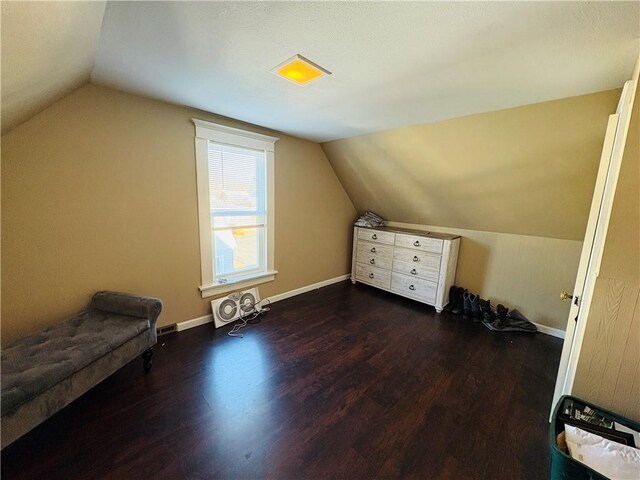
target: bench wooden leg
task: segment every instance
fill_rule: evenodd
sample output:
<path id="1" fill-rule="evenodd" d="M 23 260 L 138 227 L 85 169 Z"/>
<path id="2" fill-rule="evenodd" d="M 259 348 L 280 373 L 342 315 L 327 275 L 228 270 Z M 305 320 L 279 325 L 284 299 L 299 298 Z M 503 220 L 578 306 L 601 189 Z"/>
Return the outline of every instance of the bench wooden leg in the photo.
<path id="1" fill-rule="evenodd" d="M 148 373 L 151 369 L 153 363 L 152 359 L 153 355 L 153 347 L 151 347 L 145 351 L 142 355 L 143 359 L 143 367 L 145 372 Z"/>

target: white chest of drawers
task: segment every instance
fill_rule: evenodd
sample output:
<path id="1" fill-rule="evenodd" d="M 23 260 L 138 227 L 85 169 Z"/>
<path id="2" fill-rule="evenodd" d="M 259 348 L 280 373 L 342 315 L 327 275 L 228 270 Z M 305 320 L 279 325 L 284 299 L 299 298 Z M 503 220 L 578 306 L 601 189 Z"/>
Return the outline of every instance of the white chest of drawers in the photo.
<path id="1" fill-rule="evenodd" d="M 448 302 L 448 294 L 450 287 L 454 284 L 460 240 L 459 236 L 388 227 L 376 228 L 354 227 L 354 232 L 351 280 L 354 284 L 360 282 L 434 306 L 437 312 L 441 312 Z"/>

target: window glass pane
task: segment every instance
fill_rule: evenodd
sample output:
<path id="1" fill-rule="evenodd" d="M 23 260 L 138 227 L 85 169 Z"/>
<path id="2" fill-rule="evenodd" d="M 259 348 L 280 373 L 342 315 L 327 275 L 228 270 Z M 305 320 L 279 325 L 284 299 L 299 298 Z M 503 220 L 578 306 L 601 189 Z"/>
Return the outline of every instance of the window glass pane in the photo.
<path id="1" fill-rule="evenodd" d="M 237 229 L 214 231 L 215 272 L 218 277 L 233 273 L 241 273 L 237 270 L 254 270 L 259 268 L 260 264 L 260 245 L 262 244 L 263 232 L 263 228 L 235 228 Z"/>
<path id="2" fill-rule="evenodd" d="M 210 205 L 213 213 L 227 211 L 265 211 L 265 157 L 264 152 L 212 143 L 209 143 L 208 155 L 209 173 Z"/>
<path id="3" fill-rule="evenodd" d="M 241 216 L 227 216 L 213 215 L 213 228 L 216 229 L 233 227 L 263 225 L 264 223 L 264 217 L 262 216 L 251 215 Z"/>

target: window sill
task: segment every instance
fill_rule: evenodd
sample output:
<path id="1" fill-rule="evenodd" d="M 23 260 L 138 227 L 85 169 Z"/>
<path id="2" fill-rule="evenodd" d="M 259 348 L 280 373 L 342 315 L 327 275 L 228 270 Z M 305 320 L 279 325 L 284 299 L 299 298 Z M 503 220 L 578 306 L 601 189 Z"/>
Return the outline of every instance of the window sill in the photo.
<path id="1" fill-rule="evenodd" d="M 225 293 L 239 290 L 275 280 L 275 276 L 277 275 L 278 271 L 263 272 L 265 273 L 256 274 L 246 277 L 240 277 L 232 279 L 225 283 L 216 283 L 212 285 L 200 286 L 199 289 L 201 292 L 202 298 L 205 298 Z"/>

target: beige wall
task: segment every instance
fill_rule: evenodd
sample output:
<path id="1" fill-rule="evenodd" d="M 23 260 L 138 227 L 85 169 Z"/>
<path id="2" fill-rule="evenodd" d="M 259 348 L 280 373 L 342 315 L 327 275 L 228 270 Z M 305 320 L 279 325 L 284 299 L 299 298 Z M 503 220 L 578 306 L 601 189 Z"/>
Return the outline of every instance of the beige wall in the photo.
<path id="1" fill-rule="evenodd" d="M 456 276 L 456 285 L 461 285 L 471 291 L 491 300 L 494 307 L 500 302 L 511 309 L 517 309 L 533 322 L 563 331 L 565 330 L 569 311 L 569 303 L 560 301 L 559 292 L 563 290 L 571 291 L 574 285 L 582 246 L 582 241 L 549 238 L 428 226 L 404 224 L 391 222 L 396 225 L 430 231 L 453 233 L 462 236 Z"/>
<path id="2" fill-rule="evenodd" d="M 575 378 L 574 394 L 640 422 L 640 96 L 637 88 L 630 126 L 624 152 L 601 265 L 594 292 Z"/>
<path id="3" fill-rule="evenodd" d="M 609 114 L 615 112 L 621 90 L 610 91 L 475 115 L 324 143 L 323 149 L 358 211 L 372 210 L 391 221 L 419 225 L 428 225 L 427 229 L 456 233 L 463 236 L 456 284 L 520 311 L 534 322 L 562 330 L 566 328 L 569 305 L 559 301 L 559 291 L 573 289 L 587 219 Z"/>
<path id="4" fill-rule="evenodd" d="M 57 322 L 83 307 L 97 289 L 123 290 L 161 297 L 165 305 L 160 325 L 192 319 L 210 313 L 209 301 L 199 295 L 200 273 L 194 143 L 193 117 L 241 127 L 241 123 L 192 109 L 178 107 L 88 84 L 2 137 L 2 342 Z M 260 285 L 261 296 L 269 296 L 349 273 L 350 233 L 355 211 L 319 145 L 277 133 L 281 139 L 276 145 L 276 268 L 280 272 L 275 282 Z M 249 127 L 255 131 L 274 134 L 262 128 Z"/>
<path id="5" fill-rule="evenodd" d="M 620 90 L 599 93 L 469 116 L 324 143 L 324 151 L 358 211 L 370 209 L 391 220 L 409 223 L 576 240 L 583 238 L 608 116 L 615 112 Z"/>

